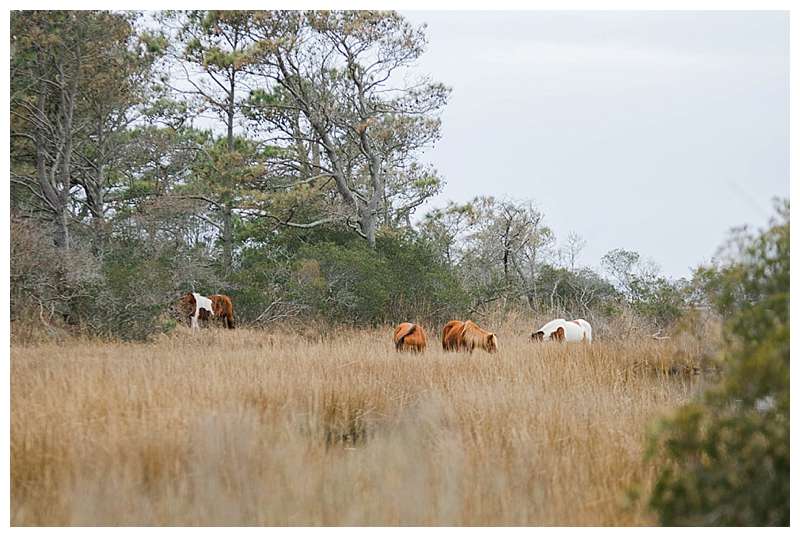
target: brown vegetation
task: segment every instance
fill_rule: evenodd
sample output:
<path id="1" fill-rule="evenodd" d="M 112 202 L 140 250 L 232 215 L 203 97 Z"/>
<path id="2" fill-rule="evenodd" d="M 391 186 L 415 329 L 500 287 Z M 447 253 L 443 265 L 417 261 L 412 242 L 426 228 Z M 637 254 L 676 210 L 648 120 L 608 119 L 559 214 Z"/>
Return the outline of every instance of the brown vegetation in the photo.
<path id="1" fill-rule="evenodd" d="M 250 330 L 208 330 L 192 336 L 186 327 L 149 345 L 84 341 L 12 347 L 11 371 L 11 521 L 13 525 L 246 525 L 630 525 L 655 523 L 656 519 L 626 495 L 634 482 L 651 483 L 657 466 L 641 457 L 646 428 L 654 418 L 687 401 L 703 376 L 669 374 L 674 360 L 690 363 L 699 347 L 676 340 L 599 341 L 591 346 L 531 345 L 529 324 L 517 323 L 501 327 L 502 348 L 495 354 L 453 355 L 431 347 L 426 353 L 397 355 L 385 335 L 387 331 L 339 331 L 335 337 L 307 337 Z"/>

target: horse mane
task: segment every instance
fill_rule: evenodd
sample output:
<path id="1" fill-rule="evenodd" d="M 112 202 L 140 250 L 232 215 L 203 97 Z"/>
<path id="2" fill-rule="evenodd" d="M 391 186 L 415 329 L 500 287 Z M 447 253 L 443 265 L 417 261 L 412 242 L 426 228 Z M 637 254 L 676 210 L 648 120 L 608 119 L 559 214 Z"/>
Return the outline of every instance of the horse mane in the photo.
<path id="1" fill-rule="evenodd" d="M 477 325 L 477 324 L 470 320 L 464 321 L 461 331 L 462 337 L 473 336 L 473 335 L 485 333 L 486 332 Z"/>
<path id="2" fill-rule="evenodd" d="M 467 320 L 461 329 L 460 334 L 460 339 L 462 344 L 471 350 L 477 346 L 491 353 L 492 347 L 495 351 L 497 348 L 497 340 L 496 335 L 481 328 L 471 320 Z M 494 343 L 493 347 L 490 343 Z"/>

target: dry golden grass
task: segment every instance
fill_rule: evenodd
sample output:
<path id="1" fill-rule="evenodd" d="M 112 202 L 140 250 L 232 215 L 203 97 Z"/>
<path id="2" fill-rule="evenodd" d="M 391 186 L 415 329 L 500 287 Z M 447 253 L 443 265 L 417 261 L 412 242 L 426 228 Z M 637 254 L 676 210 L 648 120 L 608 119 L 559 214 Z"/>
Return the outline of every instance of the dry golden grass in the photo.
<path id="1" fill-rule="evenodd" d="M 247 330 L 209 330 L 194 336 L 185 329 L 149 345 L 82 341 L 11 348 L 11 525 L 631 525 L 656 523 L 640 504 L 626 501 L 626 492 L 636 480 L 648 485 L 656 467 L 643 461 L 645 430 L 650 421 L 689 399 L 699 377 L 657 374 L 675 360 L 693 360 L 676 342 L 624 341 L 580 345 L 532 344 L 526 339 L 530 326 L 509 326 L 498 331 L 499 353 L 445 354 L 435 336 L 440 327 L 429 327 L 428 352 L 420 355 L 395 353 L 391 327 L 380 331 L 354 331 L 314 341 L 296 335 Z"/>

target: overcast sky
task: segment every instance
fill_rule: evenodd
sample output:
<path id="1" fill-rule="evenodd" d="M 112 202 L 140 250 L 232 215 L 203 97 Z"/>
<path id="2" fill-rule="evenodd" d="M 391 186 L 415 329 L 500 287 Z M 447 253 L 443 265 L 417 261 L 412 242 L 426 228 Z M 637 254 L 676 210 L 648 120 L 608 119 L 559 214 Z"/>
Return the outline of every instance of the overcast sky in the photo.
<path id="1" fill-rule="evenodd" d="M 597 268 L 602 255 L 615 247 L 634 250 L 656 262 L 668 276 L 688 276 L 691 268 L 711 258 L 731 227 L 743 224 L 764 225 L 772 213 L 772 197 L 789 195 L 789 49 L 788 14 L 775 12 L 403 12 L 411 22 L 428 24 L 429 47 L 420 62 L 420 69 L 454 89 L 443 115 L 443 138 L 425 156 L 448 181 L 443 192 L 426 207 L 442 206 L 449 200 L 465 201 L 481 193 L 535 201 L 560 240 L 573 230 L 589 242 L 579 262 Z"/>

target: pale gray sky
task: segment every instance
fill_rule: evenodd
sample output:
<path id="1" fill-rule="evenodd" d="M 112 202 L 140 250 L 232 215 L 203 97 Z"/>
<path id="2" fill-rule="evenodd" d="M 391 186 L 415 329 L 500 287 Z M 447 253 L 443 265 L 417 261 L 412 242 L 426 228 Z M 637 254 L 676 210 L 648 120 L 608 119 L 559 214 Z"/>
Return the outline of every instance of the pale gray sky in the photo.
<path id="1" fill-rule="evenodd" d="M 763 225 L 772 213 L 771 197 L 789 195 L 789 14 L 779 12 L 403 12 L 412 23 L 428 22 L 429 47 L 420 62 L 420 69 L 454 89 L 443 115 L 443 138 L 424 157 L 435 165 L 447 181 L 444 192 L 425 207 L 442 206 L 450 199 L 464 201 L 482 193 L 535 201 L 560 240 L 573 230 L 588 241 L 580 263 L 598 267 L 601 255 L 614 248 L 632 249 L 655 261 L 670 277 L 688 276 L 690 268 L 711 258 L 731 227 L 743 224 Z"/>

